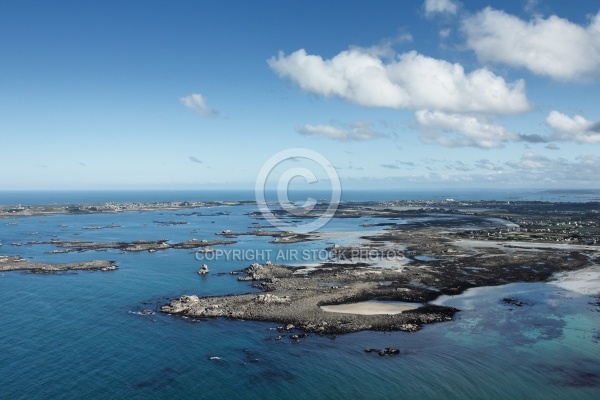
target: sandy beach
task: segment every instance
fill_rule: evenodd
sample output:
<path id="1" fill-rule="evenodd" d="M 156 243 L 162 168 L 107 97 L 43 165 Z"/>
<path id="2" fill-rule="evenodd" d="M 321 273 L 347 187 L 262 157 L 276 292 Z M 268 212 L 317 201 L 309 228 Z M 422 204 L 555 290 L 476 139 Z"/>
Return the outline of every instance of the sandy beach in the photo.
<path id="1" fill-rule="evenodd" d="M 399 303 L 400 304 L 393 304 L 369 301 L 352 303 L 326 306 L 320 306 L 321 310 L 328 312 L 362 315 L 392 315 L 399 314 L 405 311 L 417 309 L 421 304 L 412 305 Z"/>
<path id="2" fill-rule="evenodd" d="M 555 280 L 550 281 L 549 284 L 555 285 L 565 289 L 586 295 L 593 295 L 600 294 L 600 265 L 596 265 L 576 271 L 574 271 L 554 274 Z"/>

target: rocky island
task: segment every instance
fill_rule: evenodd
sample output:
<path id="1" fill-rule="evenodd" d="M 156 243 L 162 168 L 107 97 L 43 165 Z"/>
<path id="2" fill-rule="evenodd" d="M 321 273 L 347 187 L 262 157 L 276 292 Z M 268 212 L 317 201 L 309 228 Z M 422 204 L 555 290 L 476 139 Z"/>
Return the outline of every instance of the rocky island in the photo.
<path id="1" fill-rule="evenodd" d="M 58 239 L 54 239 L 47 241 L 31 241 L 22 243 L 16 242 L 11 245 L 17 247 L 37 245 L 54 245 L 60 248 L 49 252 L 52 254 L 56 254 L 76 252 L 95 251 L 110 250 L 108 249 L 119 250 L 125 252 L 138 252 L 147 251 L 153 253 L 160 250 L 175 249 L 193 249 L 202 248 L 208 251 L 214 251 L 210 246 L 235 244 L 235 241 L 227 240 L 202 240 L 192 239 L 185 242 L 175 243 L 171 243 L 166 239 L 149 241 L 147 240 L 139 240 L 128 242 L 101 242 L 79 241 L 66 241 Z"/>
<path id="2" fill-rule="evenodd" d="M 108 261 L 100 260 L 66 263 L 52 263 L 30 262 L 17 256 L 0 256 L 0 271 L 27 271 L 35 273 L 51 273 L 67 271 L 113 271 L 117 269 L 114 261 Z"/>
<path id="3" fill-rule="evenodd" d="M 367 270 L 347 269 L 336 267 L 329 270 L 298 275 L 299 270 L 278 265 L 254 264 L 242 272 L 264 290 L 265 293 L 202 298 L 194 295 L 186 295 L 161 308 L 161 312 L 198 318 L 207 317 L 221 317 L 276 322 L 282 324 L 279 330 L 301 329 L 308 332 L 327 333 L 346 333 L 364 330 L 391 330 L 416 331 L 424 323 L 437 322 L 450 320 L 456 311 L 452 308 L 423 304 L 437 297 L 437 292 L 423 288 L 409 288 L 397 283 L 401 273 L 397 271 L 383 271 L 376 273 Z M 367 313 L 361 311 L 361 303 L 373 299 L 385 299 L 410 302 L 412 306 L 404 305 L 406 311 L 399 309 L 395 312 L 378 313 L 377 310 Z M 354 308 L 350 307 L 344 312 L 328 311 L 326 307 L 339 304 L 351 304 Z"/>

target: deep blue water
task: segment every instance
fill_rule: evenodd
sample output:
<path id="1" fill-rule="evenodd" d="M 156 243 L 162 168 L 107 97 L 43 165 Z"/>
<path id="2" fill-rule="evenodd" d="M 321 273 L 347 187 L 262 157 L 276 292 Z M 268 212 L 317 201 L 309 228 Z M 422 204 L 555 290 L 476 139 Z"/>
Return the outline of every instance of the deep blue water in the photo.
<path id="1" fill-rule="evenodd" d="M 427 326 L 418 333 L 390 333 L 364 332 L 333 337 L 313 335 L 294 345 L 289 339 L 274 341 L 276 324 L 219 319 L 198 322 L 160 314 L 144 316 L 135 313 L 144 309 L 155 309 L 172 298 L 183 294 L 214 295 L 249 292 L 256 289 L 226 273 L 246 266 L 248 262 L 220 259 L 211 261 L 209 277 L 196 275 L 199 264 L 191 250 L 172 250 L 154 253 L 89 252 L 65 254 L 44 254 L 56 248 L 50 245 L 12 247 L 11 242 L 42 241 L 53 238 L 101 241 L 128 241 L 142 239 L 168 239 L 173 242 L 194 238 L 211 240 L 221 229 L 246 230 L 256 221 L 245 215 L 255 206 L 221 206 L 207 209 L 87 215 L 58 215 L 0 220 L 0 254 L 17 254 L 33 260 L 61 262 L 77 260 L 108 259 L 117 261 L 120 270 L 109 272 L 86 272 L 45 275 L 0 272 L 0 399 L 50 398 L 55 399 L 97 398 L 166 399 L 203 398 L 386 399 L 390 398 L 449 399 L 479 398 L 502 399 L 598 399 L 600 394 L 600 312 L 590 304 L 592 298 L 543 283 L 477 289 L 460 296 L 439 300 L 463 310 L 453 322 Z M 223 248 L 280 250 L 265 237 L 240 236 L 237 243 Z M 327 230 L 352 230 L 363 221 L 339 219 L 326 226 Z M 399 347 L 405 354 L 394 357 L 381 357 L 363 348 Z M 526 307 L 510 307 L 499 300 L 510 295 L 528 302 Z M 299 249 L 322 249 L 329 243 L 321 241 L 292 245 Z M 162 226 L 153 221 L 187 221 L 188 225 Z M 93 231 L 84 227 L 116 224 L 120 227 Z M 204 216 L 176 215 L 199 210 Z"/>
<path id="2" fill-rule="evenodd" d="M 256 198 L 253 190 L 145 190 L 109 190 L 65 191 L 61 190 L 51 191 L 0 191 L 0 205 L 77 204 L 111 202 L 151 202 L 174 201 L 254 201 Z M 442 200 L 450 198 L 458 201 L 463 200 L 505 200 L 586 202 L 587 201 L 600 201 L 600 190 L 545 191 L 539 190 L 524 190 L 482 189 L 470 190 L 449 189 L 445 190 L 343 190 L 340 197 L 345 201 L 381 201 L 404 200 Z M 302 201 L 310 197 L 318 199 L 330 199 L 330 193 L 324 190 L 306 191 L 299 190 L 290 192 L 290 200 Z M 277 200 L 276 191 L 268 191 L 264 194 L 267 200 Z"/>

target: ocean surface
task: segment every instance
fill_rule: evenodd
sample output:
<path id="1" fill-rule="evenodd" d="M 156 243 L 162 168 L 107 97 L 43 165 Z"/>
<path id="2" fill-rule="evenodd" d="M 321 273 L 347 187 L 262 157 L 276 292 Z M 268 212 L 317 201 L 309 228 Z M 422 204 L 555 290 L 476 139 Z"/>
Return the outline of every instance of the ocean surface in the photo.
<path id="1" fill-rule="evenodd" d="M 117 250 L 63 254 L 47 254 L 57 248 L 52 245 L 12 246 L 13 243 L 53 239 L 103 241 L 216 239 L 215 233 L 226 229 L 245 231 L 258 221 L 246 215 L 257 208 L 253 205 L 223 206 L 188 210 L 86 215 L 58 215 L 0 220 L 0 255 L 17 255 L 36 261 L 59 262 L 99 259 L 115 260 L 120 270 L 109 272 L 73 272 L 43 275 L 18 272 L 0 272 L 0 399 L 188 399 L 282 399 L 600 399 L 600 312 L 594 298 L 545 283 L 520 283 L 496 287 L 472 289 L 459 296 L 440 298 L 438 302 L 462 309 L 454 321 L 426 326 L 417 333 L 389 332 L 366 332 L 333 336 L 312 335 L 295 344 L 287 338 L 275 342 L 277 324 L 216 319 L 198 321 L 160 314 L 139 315 L 145 309 L 157 310 L 159 306 L 186 293 L 204 296 L 254 292 L 250 282 L 240 282 L 228 272 L 248 266 L 253 260 L 211 259 L 209 276 L 196 275 L 200 264 L 193 251 L 172 249 L 155 253 L 122 253 Z M 56 192 L 50 193 L 0 192 L 0 204 L 149 201 L 252 200 L 253 193 L 228 193 L 172 192 Z M 270 237 L 239 236 L 238 243 L 220 248 L 279 251 L 283 245 L 270 244 Z M 334 220 L 323 229 L 334 231 L 351 231 L 370 219 Z M 547 197 L 560 197 L 574 201 L 588 201 L 598 194 L 548 193 Z M 363 349 L 393 347 L 401 349 L 403 355 L 382 357 Z M 379 196 L 357 195 L 352 201 L 389 200 L 402 197 L 388 193 Z M 297 249 L 322 249 L 332 243 L 319 241 L 290 245 Z M 523 308 L 502 303 L 503 297 L 514 297 L 527 303 Z M 455 192 L 435 192 L 436 197 L 470 200 Z M 184 221 L 188 224 L 164 226 L 156 222 Z M 113 224 L 118 227 L 103 229 L 84 229 Z M 522 192 L 520 198 L 545 195 Z"/>
<path id="2" fill-rule="evenodd" d="M 157 190 L 153 191 L 137 190 L 87 190 L 83 191 L 47 190 L 42 191 L 34 190 L 6 191 L 0 190 L 0 205 L 83 204 L 113 202 L 156 202 L 179 201 L 255 201 L 255 190 Z M 481 200 L 516 201 L 552 201 L 575 202 L 600 201 L 600 190 L 514 190 L 492 189 L 462 190 L 456 189 L 436 190 L 349 190 L 343 189 L 340 197 L 344 201 L 381 201 L 404 200 L 438 200 L 453 199 L 458 201 Z M 330 199 L 330 193 L 325 190 L 298 190 L 289 192 L 290 200 L 303 201 L 310 197 L 317 199 Z M 267 190 L 264 197 L 269 201 L 277 200 L 277 193 L 273 190 Z"/>

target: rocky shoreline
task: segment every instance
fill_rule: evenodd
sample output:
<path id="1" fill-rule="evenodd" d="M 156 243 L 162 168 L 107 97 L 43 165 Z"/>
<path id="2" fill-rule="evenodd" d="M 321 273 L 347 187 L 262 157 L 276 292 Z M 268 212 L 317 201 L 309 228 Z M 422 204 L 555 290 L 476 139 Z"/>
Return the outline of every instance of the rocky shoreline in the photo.
<path id="1" fill-rule="evenodd" d="M 416 289 L 411 290 L 393 285 L 382 285 L 382 281 L 398 279 L 399 271 L 388 271 L 377 277 L 359 273 L 344 273 L 343 269 L 337 269 L 339 273 L 331 272 L 318 274 L 298 275 L 294 269 L 278 265 L 264 265 L 254 264 L 243 271 L 243 278 L 248 277 L 267 292 L 266 293 L 200 298 L 193 295 L 185 295 L 160 308 L 163 313 L 181 315 L 196 318 L 225 317 L 239 319 L 276 322 L 282 324 L 278 330 L 285 331 L 300 329 L 307 332 L 334 334 L 347 333 L 363 330 L 382 330 L 417 331 L 423 323 L 449 321 L 457 310 L 452 308 L 423 304 L 414 310 L 392 315 L 359 315 L 328 312 L 321 310 L 321 306 L 368 300 L 374 298 L 383 298 L 418 303 L 426 302 L 437 298 L 437 293 L 424 289 Z M 335 284 L 324 285 L 324 281 L 335 279 Z"/>
<path id="2" fill-rule="evenodd" d="M 426 324 L 451 320 L 458 310 L 432 304 L 439 296 L 460 294 L 472 287 L 501 285 L 516 282 L 538 282 L 551 280 L 555 273 L 573 271 L 600 264 L 600 224 L 598 220 L 600 204 L 596 203 L 477 202 L 461 203 L 451 201 L 421 202 L 343 203 L 333 218 L 370 218 L 374 220 L 358 226 L 356 232 L 327 232 L 303 234 L 263 229 L 258 221 L 244 233 L 225 230 L 217 233 L 223 240 L 191 240 L 172 244 L 166 240 L 119 242 L 96 242 L 51 240 L 46 242 L 13 243 L 13 246 L 52 244 L 59 248 L 51 252 L 62 253 L 115 249 L 124 252 L 155 252 L 168 249 L 196 249 L 200 252 L 215 252 L 210 246 L 235 244 L 233 238 L 243 235 L 273 237 L 272 243 L 290 244 L 315 240 L 335 240 L 352 237 L 356 243 L 349 246 L 336 245 L 323 249 L 330 256 L 316 265 L 293 267 L 266 262 L 230 272 L 262 292 L 241 295 L 202 297 L 187 293 L 160 307 L 163 313 L 200 319 L 222 317 L 243 320 L 269 321 L 279 324 L 281 331 L 299 330 L 327 334 L 336 334 L 370 330 L 414 332 Z M 0 210 L 0 216 L 42 215 L 46 213 L 90 213 L 189 208 L 223 204 L 183 202 L 92 206 L 36 206 Z M 28 262 L 17 256 L 1 256 L 0 271 L 25 270 L 42 273 L 75 270 L 92 270 L 109 271 L 117 268 L 113 261 L 54 264 Z M 387 307 L 388 312 L 377 309 L 376 301 L 403 302 L 403 307 Z M 363 227 L 381 226 L 382 231 L 366 234 Z M 185 224 L 185 221 L 154 221 L 161 225 Z M 118 225 L 88 227 L 85 229 L 110 229 Z M 376 309 L 368 314 L 357 309 Z M 249 213 L 249 217 L 260 218 L 259 214 Z M 211 276 L 207 267 L 204 276 Z"/>
<path id="3" fill-rule="evenodd" d="M 215 251 L 209 246 L 224 245 L 229 245 L 237 242 L 229 240 L 202 240 L 192 239 L 188 241 L 179 243 L 168 243 L 167 239 L 152 241 L 140 240 L 129 242 L 99 242 L 77 241 L 65 241 L 57 239 L 47 241 L 33 241 L 22 243 L 13 243 L 12 245 L 18 247 L 36 245 L 45 245 L 50 244 L 62 248 L 49 252 L 55 254 L 91 251 L 99 251 L 113 249 L 119 250 L 125 252 L 138 252 L 147 251 L 152 253 L 160 250 L 175 249 L 195 249 L 202 248 L 208 251 Z"/>
<path id="4" fill-rule="evenodd" d="M 296 329 L 314 333 L 339 334 L 368 330 L 415 332 L 425 324 L 452 320 L 457 309 L 430 304 L 441 295 L 457 295 L 472 287 L 501 285 L 516 282 L 540 282 L 549 280 L 556 272 L 575 271 L 600 262 L 600 248 L 593 246 L 566 246 L 562 244 L 549 244 L 541 248 L 533 246 L 520 246 L 516 242 L 463 241 L 452 234 L 466 229 L 496 229 L 506 223 L 485 217 L 450 215 L 443 218 L 418 219 L 401 225 L 387 224 L 387 229 L 374 235 L 361 237 L 367 243 L 359 246 L 333 246 L 327 249 L 333 257 L 316 267 L 289 267 L 268 263 L 252 265 L 242 270 L 231 272 L 240 275 L 239 280 L 248 281 L 264 292 L 241 295 L 209 297 L 184 295 L 161 307 L 161 312 L 193 318 L 214 318 L 221 317 L 243 320 L 269 321 L 280 324 L 280 331 Z M 392 314 L 365 315 L 358 313 L 341 313 L 324 311 L 323 306 L 358 303 L 367 301 L 395 301 L 414 304 L 414 309 Z"/>
<path id="5" fill-rule="evenodd" d="M 97 260 L 80 262 L 66 263 L 53 263 L 31 262 L 17 256 L 0 256 L 0 271 L 28 271 L 34 273 L 52 273 L 68 271 L 113 271 L 118 269 L 114 261 Z"/>
<path id="6" fill-rule="evenodd" d="M 254 286 L 263 289 L 263 293 L 202 298 L 194 295 L 184 295 L 161 307 L 161 312 L 194 318 L 207 318 L 224 317 L 233 319 L 275 322 L 281 324 L 279 329 L 283 331 L 298 329 L 308 332 L 339 334 L 367 330 L 415 332 L 425 324 L 452 320 L 457 309 L 429 304 L 442 294 L 459 294 L 470 287 L 499 285 L 519 281 L 544 281 L 552 275 L 552 271 L 576 270 L 589 264 L 587 257 L 574 253 L 567 254 L 575 258 L 558 267 L 565 254 L 558 253 L 544 258 L 549 265 L 535 272 L 516 261 L 506 265 L 504 257 L 488 262 L 476 273 L 470 266 L 437 269 L 435 264 L 426 267 L 420 263 L 396 270 L 379 270 L 347 264 L 331 265 L 322 270 L 317 269 L 305 274 L 299 273 L 303 270 L 279 265 L 262 265 L 254 264 L 241 272 L 240 280 L 252 281 Z M 375 300 L 396 301 L 415 304 L 415 309 L 394 314 L 367 315 L 323 311 L 322 306 L 349 304 Z"/>
<path id="7" fill-rule="evenodd" d="M 488 256 L 474 254 L 466 255 L 457 251 L 456 255 L 441 261 L 422 262 L 414 259 L 403 267 L 384 269 L 358 263 L 328 263 L 304 273 L 303 269 L 267 264 L 254 264 L 244 270 L 233 272 L 241 274 L 239 280 L 250 281 L 264 293 L 200 298 L 194 295 L 185 295 L 161 307 L 163 313 L 199 318 L 225 317 L 235 319 L 279 322 L 282 330 L 300 329 L 309 332 L 339 334 L 367 330 L 416 332 L 425 324 L 451 320 L 458 310 L 430 304 L 441 295 L 456 295 L 471 287 L 490 286 L 522 281 L 529 282 L 546 281 L 554 272 L 576 270 L 589 265 L 589 256 L 575 251 L 556 251 L 543 254 L 532 252 L 515 255 L 499 254 Z M 396 301 L 415 304 L 415 309 L 393 314 L 373 315 L 328 312 L 323 310 L 323 306 L 355 303 L 376 300 Z M 529 266 L 535 263 L 540 263 L 536 269 Z"/>

